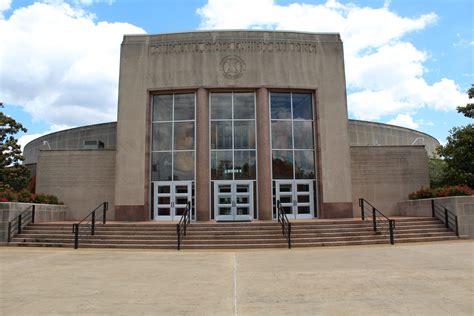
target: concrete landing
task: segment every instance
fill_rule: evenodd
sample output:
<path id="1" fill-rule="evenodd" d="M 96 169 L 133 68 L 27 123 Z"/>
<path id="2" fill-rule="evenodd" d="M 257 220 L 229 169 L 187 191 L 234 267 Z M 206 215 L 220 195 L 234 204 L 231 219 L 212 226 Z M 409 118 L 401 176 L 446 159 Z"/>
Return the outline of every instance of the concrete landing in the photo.
<path id="1" fill-rule="evenodd" d="M 58 314 L 117 315 L 325 315 L 472 315 L 474 311 L 472 298 L 474 293 L 473 257 L 474 244 L 471 240 L 428 243 L 342 247 L 310 249 L 199 251 L 174 251 L 90 249 L 30 248 L 0 247 L 0 309 L 3 315 L 54 315 Z"/>

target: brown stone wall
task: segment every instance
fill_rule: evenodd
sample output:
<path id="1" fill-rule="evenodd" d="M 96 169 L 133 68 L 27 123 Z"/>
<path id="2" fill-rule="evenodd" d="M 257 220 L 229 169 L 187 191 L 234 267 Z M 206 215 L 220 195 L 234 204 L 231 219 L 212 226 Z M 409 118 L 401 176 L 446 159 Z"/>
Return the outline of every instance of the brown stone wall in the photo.
<path id="1" fill-rule="evenodd" d="M 96 206 L 105 201 L 109 202 L 109 206 L 108 219 L 114 219 L 114 190 L 115 168 L 115 150 L 79 150 L 59 151 L 49 150 L 47 151 L 41 151 L 38 161 L 36 191 L 39 193 L 52 194 L 57 196 L 69 209 L 66 215 L 66 220 L 80 220 L 95 208 Z"/>
<path id="2" fill-rule="evenodd" d="M 353 193 L 354 216 L 359 218 L 360 212 L 358 205 L 358 198 L 364 198 L 380 210 L 386 215 L 399 215 L 397 203 L 408 198 L 408 194 L 421 188 L 429 186 L 428 161 L 427 153 L 423 146 L 353 146 L 351 150 L 352 183 Z"/>

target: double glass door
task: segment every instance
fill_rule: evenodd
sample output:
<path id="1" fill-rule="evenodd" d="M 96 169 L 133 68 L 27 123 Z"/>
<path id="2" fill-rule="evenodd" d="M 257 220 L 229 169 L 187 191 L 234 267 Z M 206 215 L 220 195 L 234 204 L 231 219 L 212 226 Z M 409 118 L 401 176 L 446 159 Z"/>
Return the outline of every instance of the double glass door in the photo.
<path id="1" fill-rule="evenodd" d="M 254 206 L 253 197 L 253 181 L 214 181 L 214 201 L 215 219 L 218 221 L 250 221 L 253 217 L 253 204 Z"/>
<path id="2" fill-rule="evenodd" d="M 277 180 L 275 183 L 276 200 L 280 202 L 289 219 L 305 219 L 314 217 L 314 203 L 313 180 Z"/>
<path id="3" fill-rule="evenodd" d="M 192 181 L 157 181 L 153 183 L 154 187 L 154 220 L 173 221 L 179 221 L 187 206 L 187 202 L 192 200 Z"/>

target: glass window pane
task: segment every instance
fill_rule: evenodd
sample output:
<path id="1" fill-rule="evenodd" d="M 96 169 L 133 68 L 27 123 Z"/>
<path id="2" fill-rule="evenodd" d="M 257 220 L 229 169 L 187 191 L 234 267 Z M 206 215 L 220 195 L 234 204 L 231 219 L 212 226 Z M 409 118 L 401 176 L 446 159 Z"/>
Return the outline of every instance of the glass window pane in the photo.
<path id="1" fill-rule="evenodd" d="M 211 123 L 211 149 L 232 149 L 232 121 L 215 121 Z"/>
<path id="2" fill-rule="evenodd" d="M 292 151 L 283 151 L 277 150 L 272 152 L 272 163 L 273 179 L 293 179 L 293 155 Z"/>
<path id="3" fill-rule="evenodd" d="M 232 119 L 232 93 L 211 93 L 211 119 Z"/>
<path id="4" fill-rule="evenodd" d="M 292 140 L 291 121 L 271 121 L 272 135 L 272 149 L 292 149 Z"/>
<path id="5" fill-rule="evenodd" d="M 255 108 L 254 93 L 234 93 L 233 108 L 234 106 L 234 119 L 255 119 Z"/>
<path id="6" fill-rule="evenodd" d="M 271 107 L 271 118 L 274 119 L 291 119 L 291 94 L 289 93 L 271 93 L 270 97 Z"/>
<path id="7" fill-rule="evenodd" d="M 194 152 L 174 152 L 174 172 L 173 176 L 175 181 L 180 180 L 194 180 Z"/>
<path id="8" fill-rule="evenodd" d="M 249 121 L 234 121 L 234 149 L 255 149 L 255 120 Z"/>
<path id="9" fill-rule="evenodd" d="M 172 109 L 173 95 L 156 95 L 154 96 L 153 97 L 153 111 L 152 120 L 155 121 L 171 121 L 172 119 Z"/>
<path id="10" fill-rule="evenodd" d="M 174 125 L 174 150 L 190 150 L 194 149 L 194 122 L 175 122 Z"/>
<path id="11" fill-rule="evenodd" d="M 195 108 L 195 94 L 174 94 L 174 121 L 181 120 L 194 120 L 195 112 L 194 108 Z"/>
<path id="12" fill-rule="evenodd" d="M 256 156 L 255 151 L 234 151 L 234 169 L 235 179 L 256 179 Z"/>
<path id="13" fill-rule="evenodd" d="M 152 153 L 152 181 L 168 181 L 172 180 L 171 176 L 172 166 L 172 156 L 171 152 L 162 152 L 158 153 Z"/>
<path id="14" fill-rule="evenodd" d="M 153 123 L 153 129 L 152 133 L 153 143 L 152 150 L 155 151 L 167 150 L 171 150 L 172 123 Z"/>
<path id="15" fill-rule="evenodd" d="M 211 176 L 212 180 L 232 180 L 233 171 L 232 158 L 232 151 L 212 151 L 211 156 Z"/>
<path id="16" fill-rule="evenodd" d="M 311 121 L 293 121 L 294 137 L 294 149 L 314 149 L 313 134 L 313 129 L 312 125 L 313 125 Z"/>
<path id="17" fill-rule="evenodd" d="M 311 94 L 310 94 L 293 93 L 292 97 L 293 103 L 293 119 L 302 119 L 311 120 L 313 119 L 312 110 L 312 101 Z"/>
<path id="18" fill-rule="evenodd" d="M 314 151 L 295 151 L 295 179 L 315 179 L 315 172 L 314 155 Z"/>

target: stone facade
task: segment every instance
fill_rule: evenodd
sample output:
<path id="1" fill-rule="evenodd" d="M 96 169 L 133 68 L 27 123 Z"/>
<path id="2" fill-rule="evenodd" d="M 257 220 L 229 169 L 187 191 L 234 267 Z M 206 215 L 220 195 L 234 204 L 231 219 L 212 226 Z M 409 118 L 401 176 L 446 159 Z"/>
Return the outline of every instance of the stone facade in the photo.
<path id="1" fill-rule="evenodd" d="M 36 191 L 42 193 L 55 195 L 65 204 L 70 208 L 66 216 L 65 220 L 80 220 L 95 208 L 96 206 L 105 201 L 109 202 L 109 219 L 113 219 L 115 166 L 115 150 L 76 150 L 60 151 L 50 150 L 41 152 L 38 163 Z"/>
<path id="2" fill-rule="evenodd" d="M 381 146 L 358 146 L 356 147 L 351 147 L 351 160 L 353 195 L 353 200 L 354 206 L 358 205 L 357 201 L 360 197 L 366 199 L 386 215 L 398 215 L 398 201 L 408 198 L 408 194 L 420 189 L 422 186 L 429 187 L 429 176 L 427 166 L 427 154 L 423 146 L 399 146 L 395 147 Z M 360 216 L 360 211 L 355 206 L 354 210 L 354 216 Z"/>
<path id="3" fill-rule="evenodd" d="M 456 196 L 452 197 L 446 197 L 430 199 L 425 199 L 404 201 L 398 202 L 399 214 L 402 216 L 432 216 L 432 206 L 431 201 L 433 200 L 438 205 L 442 207 L 446 207 L 449 211 L 453 212 L 458 218 L 459 232 L 461 236 L 467 236 L 472 239 L 474 239 L 474 196 Z"/>
<path id="4" fill-rule="evenodd" d="M 33 203 L 11 202 L 0 202 L 0 242 L 4 242 L 7 241 L 8 231 L 8 222 L 11 221 L 20 214 L 29 208 L 33 205 L 35 205 L 35 222 L 63 221 L 68 210 L 68 206 L 64 205 L 59 205 L 39 204 Z"/>

